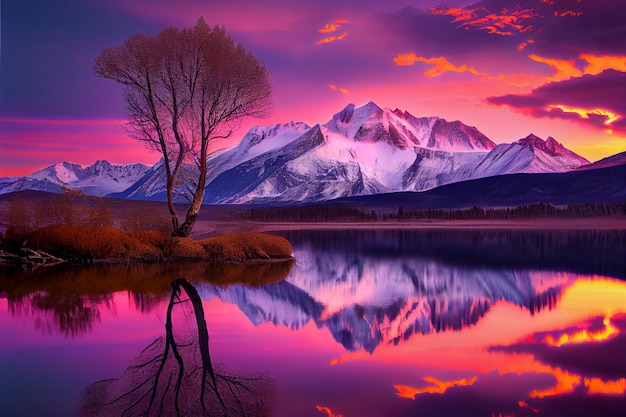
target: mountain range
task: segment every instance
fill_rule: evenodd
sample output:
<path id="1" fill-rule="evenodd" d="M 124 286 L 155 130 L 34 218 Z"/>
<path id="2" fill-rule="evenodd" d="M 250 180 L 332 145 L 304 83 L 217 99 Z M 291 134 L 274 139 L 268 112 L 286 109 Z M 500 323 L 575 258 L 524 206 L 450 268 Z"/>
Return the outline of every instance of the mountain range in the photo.
<path id="1" fill-rule="evenodd" d="M 310 126 L 300 121 L 250 129 L 237 146 L 211 154 L 204 202 L 214 204 L 259 204 L 316 202 L 348 197 L 429 190 L 448 184 L 507 174 L 568 172 L 582 167 L 593 169 L 595 165 L 568 149 L 551 137 L 544 140 L 532 134 L 513 143 L 497 145 L 475 128 L 458 121 L 450 122 L 437 117 L 416 117 L 405 111 L 384 109 L 371 102 L 359 107 L 350 104 L 336 114 L 327 123 Z M 29 189 L 62 193 L 63 187 L 80 190 L 90 194 L 142 200 L 165 200 L 165 177 L 162 161 L 150 167 L 140 164 L 122 166 L 100 161 L 86 168 L 67 163 L 57 164 L 25 177 L 0 179 L 0 193 Z M 180 185 L 175 191 L 176 201 L 185 201 L 186 188 Z M 605 159 L 602 166 L 617 165 L 625 161 L 617 155 L 612 159 Z M 194 174 L 195 166 L 183 166 L 181 177 Z"/>
<path id="2" fill-rule="evenodd" d="M 66 162 L 55 164 L 24 177 L 10 177 L 0 178 L 0 194 L 28 189 L 58 193 L 63 193 L 64 188 L 82 191 L 87 194 L 99 196 L 103 196 L 126 190 L 143 177 L 151 167 L 140 163 L 125 165 L 113 164 L 104 160 L 100 160 L 84 168 L 79 165 Z"/>

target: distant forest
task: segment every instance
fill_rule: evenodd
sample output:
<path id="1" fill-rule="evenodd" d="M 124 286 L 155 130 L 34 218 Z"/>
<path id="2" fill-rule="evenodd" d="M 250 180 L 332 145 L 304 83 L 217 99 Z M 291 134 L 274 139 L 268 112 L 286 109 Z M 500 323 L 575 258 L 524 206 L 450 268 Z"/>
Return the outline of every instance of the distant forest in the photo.
<path id="1" fill-rule="evenodd" d="M 626 215 L 626 203 L 614 203 L 608 204 L 600 203 L 573 204 L 563 207 L 558 207 L 548 203 L 534 204 L 503 208 L 484 208 L 476 207 L 461 209 L 406 209 L 400 206 L 396 211 L 390 211 L 365 210 L 346 205 L 332 204 L 316 204 L 301 206 L 287 206 L 249 209 L 230 213 L 232 217 L 243 220 L 275 222 L 330 222 L 401 221 L 431 219 L 454 220 L 493 219 L 513 219 L 555 217 L 571 218 L 617 216 Z"/>

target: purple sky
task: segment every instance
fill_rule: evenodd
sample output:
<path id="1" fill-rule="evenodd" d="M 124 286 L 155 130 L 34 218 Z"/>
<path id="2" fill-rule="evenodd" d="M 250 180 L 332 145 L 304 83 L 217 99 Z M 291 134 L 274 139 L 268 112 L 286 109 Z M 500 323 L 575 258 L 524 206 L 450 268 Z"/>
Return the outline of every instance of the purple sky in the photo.
<path id="1" fill-rule="evenodd" d="M 0 100 L 0 176 L 25 174 L 62 160 L 86 165 L 103 158 L 117 163 L 154 162 L 159 158 L 128 137 L 120 124 L 125 116 L 121 90 L 114 82 L 97 78 L 90 70 L 94 59 L 105 47 L 118 45 L 135 33 L 156 34 L 167 26 L 190 27 L 202 15 L 209 24 L 224 25 L 232 36 L 263 61 L 271 72 L 275 101 L 274 114 L 266 120 L 246 120 L 231 142 L 214 143 L 215 149 L 239 140 L 251 125 L 294 121 L 323 124 L 346 104 L 373 101 L 383 107 L 400 108 L 418 116 L 438 116 L 475 126 L 497 143 L 512 142 L 531 133 L 544 137 L 551 136 L 592 161 L 626 150 L 626 22 L 626 3 L 621 0 L 489 0 L 480 1 L 446 0 L 266 0 L 262 2 L 254 0 L 56 0 L 8 0 L 1 3 Z"/>

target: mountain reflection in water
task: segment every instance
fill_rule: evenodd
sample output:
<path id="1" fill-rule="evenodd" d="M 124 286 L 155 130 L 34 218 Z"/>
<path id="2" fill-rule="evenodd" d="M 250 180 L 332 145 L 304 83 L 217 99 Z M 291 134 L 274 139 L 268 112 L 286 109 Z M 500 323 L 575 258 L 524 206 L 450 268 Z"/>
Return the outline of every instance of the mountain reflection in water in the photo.
<path id="1" fill-rule="evenodd" d="M 163 332 L 171 280 L 184 275 L 198 289 L 211 338 L 211 357 L 227 365 L 216 366 L 216 372 L 249 377 L 267 371 L 267 387 L 275 387 L 275 397 L 261 394 L 263 402 L 276 398 L 271 416 L 346 417 L 406 416 L 621 416 L 626 402 L 626 364 L 621 358 L 626 347 L 626 238 L 624 232 L 604 231 L 349 231 L 283 232 L 294 247 L 295 265 L 259 271 L 213 271 L 207 266 L 184 270 L 162 265 L 139 270 L 120 266 L 93 266 L 83 269 L 67 269 L 57 276 L 51 271 L 30 276 L 0 273 L 0 333 L 23 334 L 22 327 L 39 327 L 30 344 L 41 346 L 40 356 L 46 357 L 46 338 L 60 335 L 88 352 L 96 343 L 123 343 L 118 333 L 130 322 L 136 329 L 157 322 L 161 332 L 150 331 L 150 338 L 136 342 L 131 353 L 119 357 L 116 373 L 93 374 L 79 388 L 104 386 L 92 383 L 115 376 L 114 388 L 123 393 L 133 367 L 167 351 Z M 0 343 L 8 361 L 19 356 L 9 346 L 20 346 L 14 339 Z M 184 339 L 179 351 L 199 349 L 193 338 Z M 15 405 L 4 406 L 0 395 L 0 414 L 20 409 Z M 64 372 L 73 375 L 85 371 L 78 366 L 67 365 Z M 161 378 L 159 396 L 168 384 Z M 175 360 L 168 369 L 177 376 Z M 17 388 L 7 385 L 7 393 L 15 394 Z M 248 278 L 254 285 L 238 284 Z M 74 360 L 70 349 L 67 362 Z"/>

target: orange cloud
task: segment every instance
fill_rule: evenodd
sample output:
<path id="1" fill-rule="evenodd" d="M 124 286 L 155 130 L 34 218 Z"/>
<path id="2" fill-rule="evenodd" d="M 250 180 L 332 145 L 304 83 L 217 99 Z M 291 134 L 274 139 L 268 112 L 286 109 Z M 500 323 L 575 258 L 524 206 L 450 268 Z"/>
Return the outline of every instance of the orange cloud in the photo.
<path id="1" fill-rule="evenodd" d="M 347 36 L 348 32 L 344 32 L 343 34 L 336 36 L 327 37 L 320 40 L 315 43 L 315 45 L 320 45 L 322 44 L 329 43 L 344 39 Z"/>
<path id="2" fill-rule="evenodd" d="M 430 78 L 436 77 L 446 72 L 468 72 L 489 81 L 496 81 L 518 86 L 532 86 L 541 84 L 545 81 L 545 77 L 540 75 L 512 74 L 500 74 L 495 76 L 485 72 L 479 71 L 474 67 L 465 64 L 458 66 L 450 62 L 444 57 L 433 57 L 429 58 L 418 56 L 413 52 L 408 54 L 401 54 L 394 58 L 394 63 L 399 66 L 410 66 L 417 62 L 421 62 L 435 66 L 423 73 Z"/>
<path id="3" fill-rule="evenodd" d="M 408 66 L 412 65 L 416 62 L 421 62 L 434 66 L 423 74 L 430 78 L 436 77 L 446 72 L 452 71 L 455 72 L 469 72 L 475 75 L 487 75 L 486 73 L 482 73 L 475 69 L 474 67 L 465 65 L 457 66 L 451 63 L 443 56 L 427 58 L 420 56 L 418 56 L 413 52 L 409 54 L 401 54 L 394 58 L 394 63 L 399 66 Z"/>
<path id="4" fill-rule="evenodd" d="M 543 390 L 532 390 L 529 395 L 532 398 L 542 398 L 559 395 L 570 393 L 574 391 L 576 387 L 580 385 L 582 380 L 582 376 L 571 374 L 558 368 L 556 368 L 551 372 L 557 382 L 555 386 L 551 388 Z"/>
<path id="5" fill-rule="evenodd" d="M 511 12 L 505 8 L 499 11 L 501 13 L 495 13 L 483 8 L 472 9 L 466 8 L 432 7 L 429 11 L 434 15 L 446 15 L 455 16 L 451 23 L 458 22 L 463 22 L 456 27 L 468 29 L 473 28 L 480 30 L 486 30 L 489 34 L 493 34 L 503 36 L 511 36 L 515 33 L 524 33 L 530 31 L 534 27 L 527 21 L 540 16 L 531 9 L 523 9 L 519 7 Z"/>
<path id="6" fill-rule="evenodd" d="M 542 398 L 572 393 L 580 386 L 585 387 L 588 394 L 605 394 L 620 395 L 626 393 L 626 379 L 622 378 L 618 380 L 605 381 L 599 378 L 584 378 L 579 375 L 571 374 L 556 367 L 550 372 L 555 378 L 557 382 L 554 387 L 544 390 L 534 390 L 528 395 L 532 398 Z"/>
<path id="7" fill-rule="evenodd" d="M 553 59 L 541 57 L 533 54 L 528 56 L 530 59 L 536 62 L 544 63 L 552 67 L 555 72 L 555 74 L 547 79 L 547 81 L 554 81 L 563 80 L 574 77 L 578 77 L 583 75 L 582 71 L 576 67 L 575 61 L 571 60 L 572 61 L 565 60 Z"/>
<path id="8" fill-rule="evenodd" d="M 477 9 L 461 8 L 438 8 L 434 7 L 429 9 L 433 15 L 450 15 L 456 17 L 452 22 L 464 21 L 472 19 Z"/>
<path id="9" fill-rule="evenodd" d="M 318 405 L 317 404 L 316 408 L 318 411 L 326 413 L 328 417 L 344 417 L 340 414 L 334 414 L 330 408 Z"/>
<path id="10" fill-rule="evenodd" d="M 545 343 L 551 346 L 560 346 L 568 344 L 576 344 L 590 342 L 601 342 L 609 339 L 619 334 L 619 329 L 612 325 L 609 317 L 605 317 L 603 323 L 605 327 L 602 331 L 592 332 L 586 329 L 576 332 L 570 335 L 566 333 L 562 334 L 557 338 L 549 334 L 545 339 Z"/>
<path id="11" fill-rule="evenodd" d="M 614 381 L 604 381 L 598 378 L 584 378 L 584 384 L 587 389 L 589 394 L 622 394 L 626 393 L 626 379 L 624 378 Z"/>
<path id="12" fill-rule="evenodd" d="M 465 378 L 453 381 L 442 381 L 432 377 L 423 377 L 422 379 L 427 382 L 434 384 L 421 389 L 408 386 L 400 385 L 394 385 L 394 388 L 398 391 L 397 395 L 403 398 L 414 399 L 417 395 L 425 393 L 434 394 L 443 394 L 450 388 L 457 386 L 472 386 L 478 378 L 475 376 L 469 380 Z"/>
<path id="13" fill-rule="evenodd" d="M 626 56 L 599 56 L 588 54 L 583 54 L 578 58 L 588 63 L 584 70 L 584 74 L 589 74 L 596 75 L 608 69 L 613 69 L 619 71 L 626 72 Z"/>
<path id="14" fill-rule="evenodd" d="M 554 16 L 562 17 L 567 16 L 580 16 L 584 13 L 580 11 L 565 10 L 567 11 L 560 12 L 556 11 L 554 12 Z"/>
<path id="15" fill-rule="evenodd" d="M 337 30 L 341 27 L 341 25 L 334 23 L 329 23 L 331 24 L 326 24 L 323 28 L 319 29 L 318 28 L 318 32 L 323 33 L 329 33 L 333 32 Z"/>
<path id="16" fill-rule="evenodd" d="M 583 54 L 578 57 L 578 60 L 586 62 L 583 69 L 578 68 L 575 60 L 569 60 L 551 59 L 532 54 L 528 57 L 535 62 L 545 63 L 554 69 L 555 73 L 552 77 L 547 77 L 546 82 L 559 81 L 588 74 L 595 75 L 599 74 L 605 70 L 612 69 L 626 73 L 626 56 L 600 56 L 589 54 Z M 525 44 L 523 42 L 520 46 Z"/>
<path id="17" fill-rule="evenodd" d="M 331 84 L 327 84 L 327 87 L 331 89 L 332 90 L 338 91 L 344 94 L 349 94 L 349 91 L 343 88 L 335 86 L 336 85 Z"/>
<path id="18" fill-rule="evenodd" d="M 540 411 L 537 409 L 529 406 L 529 404 L 524 401 L 518 401 L 518 406 L 521 408 L 527 408 L 534 412 L 534 413 L 538 413 Z"/>
<path id="19" fill-rule="evenodd" d="M 343 24 L 349 23 L 349 20 L 345 19 L 336 19 L 334 22 L 325 24 L 323 28 L 318 29 L 319 33 L 327 34 L 332 33 L 337 31 L 341 28 Z M 347 34 L 347 32 L 345 32 L 338 36 L 330 36 L 322 39 L 316 42 L 315 45 L 319 45 L 321 44 L 328 43 L 343 39 Z"/>
<path id="20" fill-rule="evenodd" d="M 609 126 L 613 123 L 621 119 L 623 116 L 615 113 L 609 110 L 596 108 L 597 109 L 588 109 L 573 107 L 562 105 L 549 105 L 545 107 L 546 110 L 551 111 L 557 109 L 562 111 L 566 113 L 574 113 L 579 115 L 583 119 L 589 119 L 591 115 L 596 115 L 601 116 L 607 118 L 603 123 L 604 125 Z"/>
<path id="21" fill-rule="evenodd" d="M 528 41 L 520 43 L 517 48 L 520 51 L 524 50 L 526 47 L 533 43 L 534 43 L 534 41 L 533 39 L 529 39 Z"/>

